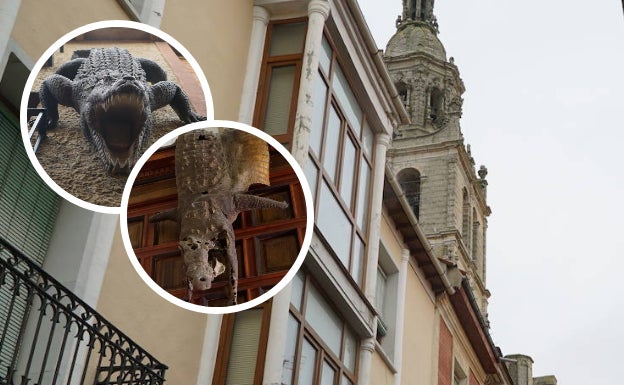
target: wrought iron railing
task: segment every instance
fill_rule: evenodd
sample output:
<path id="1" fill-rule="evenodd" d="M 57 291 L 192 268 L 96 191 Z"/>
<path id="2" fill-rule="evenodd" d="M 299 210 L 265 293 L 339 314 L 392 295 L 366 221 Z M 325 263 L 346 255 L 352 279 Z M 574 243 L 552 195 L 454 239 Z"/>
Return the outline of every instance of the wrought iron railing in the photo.
<path id="1" fill-rule="evenodd" d="M 43 108 L 37 108 L 39 101 L 39 94 L 36 92 L 31 92 L 29 96 L 27 112 L 29 131 L 28 135 L 31 142 L 36 131 L 38 135 L 33 146 L 34 153 L 36 153 L 42 141 L 47 137 L 48 123 L 46 110 Z M 32 117 L 36 117 L 33 120 Z"/>
<path id="2" fill-rule="evenodd" d="M 65 385 L 88 384 L 101 385 L 116 384 L 123 385 L 146 384 L 163 385 L 167 366 L 161 363 L 139 346 L 83 301 L 12 246 L 0 238 L 0 292 L 5 303 L 0 303 L 0 385 Z M 11 337 L 14 343 L 10 346 Z"/>

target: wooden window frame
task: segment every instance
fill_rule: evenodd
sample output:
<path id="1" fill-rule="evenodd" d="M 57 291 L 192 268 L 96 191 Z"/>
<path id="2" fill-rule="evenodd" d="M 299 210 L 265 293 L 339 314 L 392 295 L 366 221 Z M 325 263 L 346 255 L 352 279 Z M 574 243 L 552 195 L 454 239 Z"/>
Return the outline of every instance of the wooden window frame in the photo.
<path id="1" fill-rule="evenodd" d="M 215 364 L 212 385 L 225 385 L 227 379 L 228 369 L 228 365 L 232 357 L 230 357 L 233 332 L 237 313 L 224 314 L 222 320 L 218 346 L 218 352 Z M 254 385 L 261 385 L 263 380 L 270 323 L 272 304 L 272 299 L 252 309 L 263 309 L 263 312 L 261 324 L 258 350 L 254 375 Z"/>
<path id="2" fill-rule="evenodd" d="M 326 29 L 324 36 L 332 51 L 328 73 L 319 65 L 317 72 L 327 87 L 323 117 L 320 153 L 316 154 L 310 149 L 307 154 L 318 171 L 316 181 L 308 181 L 315 197 L 320 197 L 321 186 L 325 182 L 336 199 L 346 217 L 352 223 L 352 228 L 349 251 L 349 266 L 344 266 L 337 256 L 333 255 L 349 273 L 353 272 L 355 245 L 358 236 L 362 242 L 364 250 L 364 257 L 362 261 L 362 266 L 366 265 L 366 253 L 369 228 L 362 230 L 359 225 L 357 216 L 360 210 L 368 211 L 367 220 L 370 220 L 370 202 L 372 194 L 368 194 L 368 198 L 364 203 L 364 207 L 358 207 L 359 194 L 364 192 L 359 190 L 361 168 L 366 166 L 370 170 L 368 186 L 365 187 L 370 191 L 371 186 L 374 161 L 373 154 L 366 154 L 363 141 L 365 128 L 368 124 L 367 115 L 361 107 L 361 126 L 357 135 L 358 130 L 352 126 L 345 114 L 345 109 L 336 95 L 332 84 L 336 71 L 336 66 L 340 66 L 340 61 L 335 44 Z M 341 120 L 341 128 L 338 146 L 337 168 L 335 178 L 336 184 L 323 166 L 326 149 L 326 138 L 329 110 L 333 105 Z M 356 148 L 356 160 L 354 165 L 353 186 L 350 202 L 345 202 L 340 192 L 342 172 L 344 157 L 344 144 L 346 139 L 352 140 Z M 365 280 L 366 269 L 362 268 L 360 280 L 357 285 L 364 284 Z M 341 70 L 350 88 L 352 83 L 346 71 Z M 316 218 L 319 214 L 319 206 L 317 198 L 314 210 Z"/>
<path id="3" fill-rule="evenodd" d="M 339 384 L 344 374 L 353 384 L 357 384 L 357 376 L 359 361 L 359 341 L 357 341 L 357 334 L 353 331 L 350 333 L 356 338 L 355 359 L 355 364 L 353 372 L 349 369 L 343 361 L 345 354 L 348 323 L 341 317 L 343 322 L 342 327 L 339 356 L 336 355 L 321 337 L 306 320 L 306 308 L 310 285 L 315 285 L 318 292 L 331 307 L 331 310 L 340 315 L 332 301 L 315 282 L 311 275 L 302 267 L 299 274 L 304 274 L 300 311 L 291 302 L 290 307 L 290 313 L 299 324 L 298 328 L 297 339 L 295 343 L 295 352 L 294 367 L 291 380 L 293 384 L 297 383 L 301 365 L 302 344 L 305 338 L 317 351 L 317 355 L 315 363 L 313 383 L 319 383 L 322 366 L 324 360 L 329 361 L 330 365 L 336 370 L 337 380 Z"/>
<path id="4" fill-rule="evenodd" d="M 271 82 L 271 73 L 274 68 L 279 67 L 294 65 L 296 69 L 294 77 L 293 88 L 290 104 L 287 132 L 285 134 L 273 135 L 274 138 L 288 149 L 291 149 L 297 106 L 301 75 L 302 70 L 305 42 L 305 33 L 301 49 L 301 53 L 273 56 L 269 56 L 270 45 L 274 27 L 277 25 L 300 23 L 305 22 L 307 26 L 308 18 L 292 18 L 294 19 L 277 20 L 273 20 L 268 23 L 266 35 L 258 88 L 253 120 L 253 126 L 265 131 L 264 123 L 266 116 L 268 102 L 268 98 Z"/>

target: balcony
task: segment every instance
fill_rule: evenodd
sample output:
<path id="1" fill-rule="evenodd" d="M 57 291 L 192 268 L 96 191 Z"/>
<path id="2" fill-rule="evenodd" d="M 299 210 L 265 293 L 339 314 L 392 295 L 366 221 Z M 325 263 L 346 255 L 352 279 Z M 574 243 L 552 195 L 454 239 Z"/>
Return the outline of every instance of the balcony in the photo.
<path id="1" fill-rule="evenodd" d="M 0 385 L 22 385 L 91 384 L 98 385 L 163 384 L 167 367 L 135 343 L 103 317 L 7 242 L 0 238 Z"/>

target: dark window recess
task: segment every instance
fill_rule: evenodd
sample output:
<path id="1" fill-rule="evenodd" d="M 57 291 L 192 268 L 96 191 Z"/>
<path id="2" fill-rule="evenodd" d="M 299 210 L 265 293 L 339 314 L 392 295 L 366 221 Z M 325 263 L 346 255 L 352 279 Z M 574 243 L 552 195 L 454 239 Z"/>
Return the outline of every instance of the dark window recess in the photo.
<path id="1" fill-rule="evenodd" d="M 416 218 L 419 219 L 420 205 L 421 179 L 420 173 L 415 169 L 411 168 L 400 171 L 397 178 L 406 199 Z"/>

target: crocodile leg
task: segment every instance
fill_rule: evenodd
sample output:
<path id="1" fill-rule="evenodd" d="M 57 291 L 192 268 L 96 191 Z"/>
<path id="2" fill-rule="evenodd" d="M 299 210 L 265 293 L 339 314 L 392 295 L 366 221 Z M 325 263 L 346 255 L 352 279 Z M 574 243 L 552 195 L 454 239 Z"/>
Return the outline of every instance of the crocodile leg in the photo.
<path id="1" fill-rule="evenodd" d="M 238 260 L 235 246 L 233 230 L 228 228 L 227 249 L 227 256 L 230 268 L 229 282 L 228 283 L 227 289 L 230 293 L 227 293 L 230 305 L 237 305 L 238 279 Z"/>
<path id="2" fill-rule="evenodd" d="M 81 58 L 76 59 L 72 60 L 61 65 L 55 72 L 57 74 L 65 77 L 73 81 L 80 67 L 87 59 Z"/>
<path id="3" fill-rule="evenodd" d="M 39 92 L 41 104 L 46 110 L 49 128 L 55 128 L 59 120 L 58 107 L 59 103 L 66 106 L 74 107 L 74 103 L 72 91 L 73 89 L 73 82 L 69 79 L 63 76 L 55 74 L 44 80 Z"/>
<path id="4" fill-rule="evenodd" d="M 169 105 L 173 108 L 176 113 L 181 120 L 186 123 L 190 123 L 205 120 L 207 118 L 194 112 L 191 108 L 189 100 L 187 96 L 181 88 L 175 83 L 167 81 L 162 81 L 155 84 L 150 88 L 151 98 L 151 110 L 153 111 L 164 106 Z"/>
<path id="5" fill-rule="evenodd" d="M 140 58 L 136 58 L 142 68 L 145 72 L 147 81 L 153 84 L 163 81 L 167 81 L 167 75 L 165 71 L 155 62 L 148 59 Z"/>

